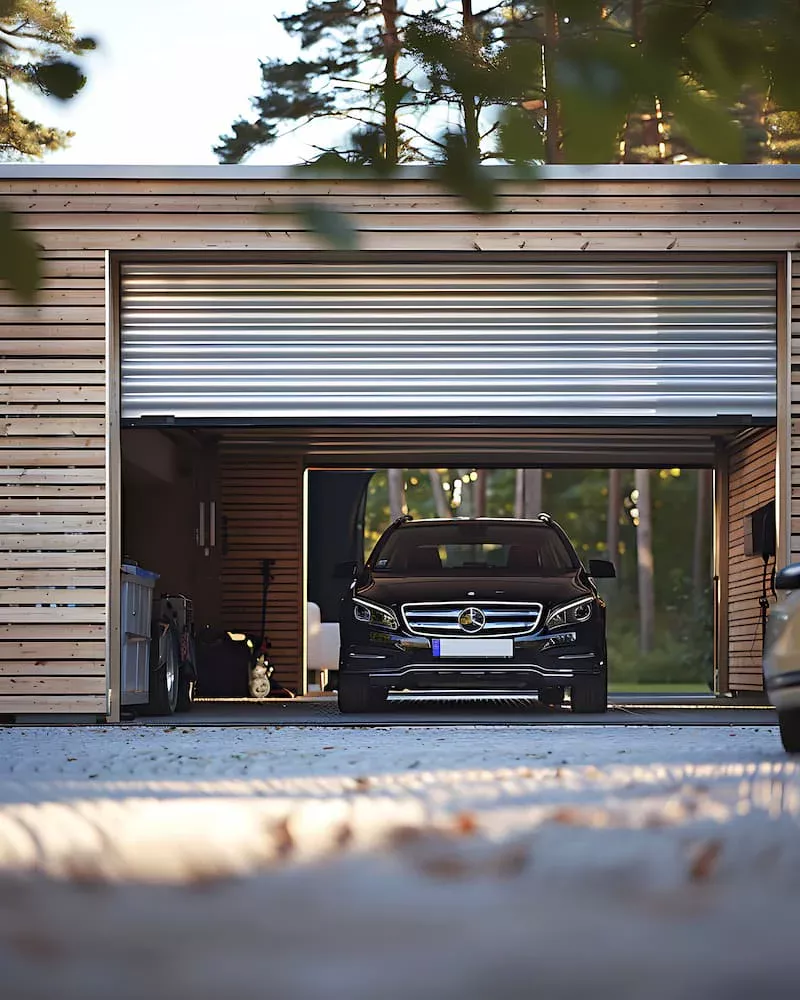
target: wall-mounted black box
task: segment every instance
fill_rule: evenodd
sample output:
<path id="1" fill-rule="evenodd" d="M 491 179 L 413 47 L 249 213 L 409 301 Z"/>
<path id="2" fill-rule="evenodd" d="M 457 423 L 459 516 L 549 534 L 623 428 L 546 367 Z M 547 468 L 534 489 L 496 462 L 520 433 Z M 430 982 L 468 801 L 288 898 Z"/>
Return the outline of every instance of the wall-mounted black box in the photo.
<path id="1" fill-rule="evenodd" d="M 775 502 L 771 501 L 745 516 L 744 523 L 744 554 L 748 556 L 757 556 L 767 559 L 776 555 L 776 548 Z"/>

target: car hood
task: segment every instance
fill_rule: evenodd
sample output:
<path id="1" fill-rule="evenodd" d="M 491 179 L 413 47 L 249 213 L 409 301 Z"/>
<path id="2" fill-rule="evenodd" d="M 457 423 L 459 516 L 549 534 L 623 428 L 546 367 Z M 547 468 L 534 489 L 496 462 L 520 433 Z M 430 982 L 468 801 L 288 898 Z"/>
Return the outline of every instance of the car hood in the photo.
<path id="1" fill-rule="evenodd" d="M 549 577 L 512 577 L 472 578 L 464 576 L 445 579 L 438 577 L 397 577 L 378 575 L 369 575 L 359 581 L 355 592 L 357 596 L 385 606 L 398 606 L 406 603 L 445 602 L 463 602 L 465 606 L 483 601 L 541 602 L 545 607 L 552 607 L 594 593 L 580 578 L 580 570 L 573 574 Z"/>

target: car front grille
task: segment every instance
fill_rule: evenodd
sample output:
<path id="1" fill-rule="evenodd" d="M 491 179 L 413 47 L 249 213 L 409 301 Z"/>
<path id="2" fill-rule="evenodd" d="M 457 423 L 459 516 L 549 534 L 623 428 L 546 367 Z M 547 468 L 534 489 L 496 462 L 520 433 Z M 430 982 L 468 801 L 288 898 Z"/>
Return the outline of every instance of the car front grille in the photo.
<path id="1" fill-rule="evenodd" d="M 406 604 L 402 606 L 402 616 L 409 631 L 418 635 L 433 637 L 504 637 L 526 635 L 536 630 L 542 615 L 542 605 L 538 603 L 449 602 L 445 603 L 430 603 Z M 458 619 L 467 609 L 476 609 L 484 615 L 485 623 L 478 631 L 463 628 Z"/>

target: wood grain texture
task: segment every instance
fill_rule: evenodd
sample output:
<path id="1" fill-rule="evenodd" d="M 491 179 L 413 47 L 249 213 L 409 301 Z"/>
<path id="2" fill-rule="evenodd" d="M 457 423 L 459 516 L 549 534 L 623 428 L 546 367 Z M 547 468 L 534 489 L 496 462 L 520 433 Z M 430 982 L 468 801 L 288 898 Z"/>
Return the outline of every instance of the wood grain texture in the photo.
<path id="1" fill-rule="evenodd" d="M 104 262 L 72 254 L 44 260 L 44 284 L 35 306 L 19 306 L 5 290 L 0 291 L 0 623 L 0 713 L 104 713 L 106 709 L 105 610 L 105 293 Z"/>
<path id="2" fill-rule="evenodd" d="M 261 559 L 274 559 L 273 580 L 270 586 L 267 613 L 267 634 L 271 642 L 270 657 L 275 669 L 274 679 L 296 691 L 301 689 L 303 657 L 303 463 L 301 454 L 277 458 L 269 446 L 241 451 L 222 442 L 220 453 L 221 515 L 227 519 L 226 543 L 221 572 L 223 583 L 223 618 L 230 628 L 260 634 L 262 580 L 260 571 Z M 253 486 L 259 487 L 256 496 L 249 491 L 244 498 L 239 491 Z"/>
<path id="3" fill-rule="evenodd" d="M 6 291 L 0 290 L 0 515 L 0 564 L 0 581 L 17 572 L 41 574 L 23 585 L 38 589 L 58 588 L 62 573 L 103 572 L 106 556 L 103 529 L 105 466 L 105 251 L 259 252 L 275 256 L 326 249 L 315 235 L 304 230 L 293 210 L 298 201 L 315 200 L 350 214 L 361 234 L 364 251 L 427 253 L 453 251 L 484 257 L 498 251 L 604 255 L 673 255 L 685 252 L 755 254 L 799 249 L 800 185 L 790 180 L 698 180 L 677 170 L 671 180 L 546 180 L 535 185 L 519 182 L 504 185 L 498 214 L 478 216 L 432 181 L 305 178 L 265 181 L 260 178 L 186 180 L 118 178 L 100 179 L 1 178 L 0 197 L 24 218 L 43 248 L 45 284 L 36 306 L 20 307 Z M 294 686 L 300 674 L 302 589 L 301 444 L 280 462 L 275 449 L 261 457 L 276 473 L 270 483 L 240 455 L 229 459 L 238 474 L 224 490 L 220 507 L 228 507 L 230 544 L 222 574 L 227 608 L 251 629 L 258 630 L 260 581 L 252 560 L 272 555 L 277 559 L 271 629 L 278 677 Z M 102 647 L 103 625 L 68 622 L 10 623 L 0 630 L 0 648 L 48 646 L 48 662 L 75 663 L 76 678 L 105 655 L 98 647 L 79 659 L 70 652 L 76 642 Z M 734 462 L 729 510 L 732 552 L 743 543 L 739 523 L 748 505 L 770 497 L 768 446 Z M 760 586 L 756 571 L 741 560 L 732 566 L 730 595 L 733 621 L 746 632 L 753 622 L 747 603 Z M 59 698 L 4 696 L 4 703 L 31 706 L 34 711 L 102 712 L 92 695 Z M 758 672 L 744 635 L 731 632 L 732 672 L 746 688 Z M 800 264 L 795 267 L 793 302 L 797 398 L 793 412 L 800 442 Z M 792 452 L 792 489 L 797 501 L 793 516 L 800 519 L 800 446 Z M 793 523 L 792 550 L 800 559 L 800 520 Z M 96 527 L 70 535 L 72 517 Z M 31 663 L 29 655 L 9 657 L 0 651 L 2 663 Z M 100 628 L 97 640 L 71 630 Z"/>
<path id="4" fill-rule="evenodd" d="M 728 635 L 729 683 L 732 691 L 763 691 L 761 660 L 762 656 L 761 615 L 759 601 L 763 587 L 764 564 L 761 557 L 744 555 L 745 516 L 775 497 L 777 436 L 774 429 L 766 429 L 729 448 L 729 494 L 727 504 L 729 531 Z"/>

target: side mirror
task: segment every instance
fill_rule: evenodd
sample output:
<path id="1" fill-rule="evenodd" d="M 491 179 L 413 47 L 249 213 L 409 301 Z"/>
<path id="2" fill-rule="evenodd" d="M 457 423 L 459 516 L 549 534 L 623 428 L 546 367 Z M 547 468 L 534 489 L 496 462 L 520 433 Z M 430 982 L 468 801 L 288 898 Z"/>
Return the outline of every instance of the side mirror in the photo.
<path id="1" fill-rule="evenodd" d="M 334 578 L 341 579 L 351 579 L 358 573 L 358 564 L 354 561 L 348 561 L 335 564 L 333 574 Z"/>
<path id="2" fill-rule="evenodd" d="M 588 573 L 591 577 L 597 579 L 611 579 L 616 578 L 616 572 L 614 564 L 607 560 L 593 559 L 589 561 Z"/>
<path id="3" fill-rule="evenodd" d="M 794 563 L 783 568 L 776 574 L 775 585 L 776 589 L 785 590 L 789 590 L 800 589 L 800 563 Z"/>

